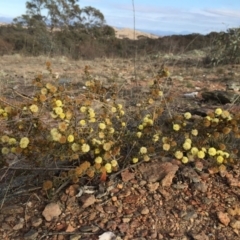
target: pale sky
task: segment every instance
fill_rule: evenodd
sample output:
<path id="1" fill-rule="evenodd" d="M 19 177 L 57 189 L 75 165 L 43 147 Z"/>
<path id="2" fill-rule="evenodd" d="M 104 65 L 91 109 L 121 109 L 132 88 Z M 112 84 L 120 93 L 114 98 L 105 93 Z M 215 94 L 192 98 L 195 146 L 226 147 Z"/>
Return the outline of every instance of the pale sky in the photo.
<path id="1" fill-rule="evenodd" d="M 171 0 L 163 1 L 135 0 L 134 3 L 135 7 L 136 29 L 143 29 L 151 31 L 172 31 L 178 33 L 185 31 L 197 33 L 207 33 L 213 31 L 221 31 L 233 27 L 240 27 L 240 0 Z M 91 6 L 100 10 L 104 14 L 107 25 L 124 28 L 133 28 L 133 9 L 132 0 L 121 0 L 117 1 L 111 0 L 83 0 L 79 2 L 80 7 Z M 0 17 L 12 18 L 25 13 L 25 0 L 0 0 Z"/>

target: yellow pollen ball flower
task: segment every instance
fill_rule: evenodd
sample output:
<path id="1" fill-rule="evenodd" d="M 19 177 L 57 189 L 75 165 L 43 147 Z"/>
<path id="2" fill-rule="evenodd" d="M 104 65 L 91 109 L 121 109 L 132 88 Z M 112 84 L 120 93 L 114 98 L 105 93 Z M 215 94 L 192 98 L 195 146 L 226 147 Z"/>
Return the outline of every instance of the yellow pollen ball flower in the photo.
<path id="1" fill-rule="evenodd" d="M 143 130 L 144 126 L 142 124 L 138 126 L 139 131 L 140 130 Z"/>
<path id="2" fill-rule="evenodd" d="M 8 144 L 11 145 L 13 145 L 17 143 L 16 139 L 14 138 L 9 138 Z"/>
<path id="3" fill-rule="evenodd" d="M 177 159 L 182 159 L 183 157 L 183 153 L 180 151 L 176 151 L 175 154 L 174 154 Z"/>
<path id="4" fill-rule="evenodd" d="M 29 108 L 31 112 L 35 113 L 38 112 L 38 106 L 34 104 L 32 104 Z"/>
<path id="5" fill-rule="evenodd" d="M 118 107 L 121 111 L 122 107 L 122 104 L 117 104 Z"/>
<path id="6" fill-rule="evenodd" d="M 80 150 L 80 145 L 76 143 L 74 143 L 71 145 L 71 149 L 75 152 L 78 152 L 76 151 Z"/>
<path id="7" fill-rule="evenodd" d="M 112 165 L 110 163 L 106 163 L 105 166 L 106 171 L 107 173 L 111 173 L 112 171 Z"/>
<path id="8" fill-rule="evenodd" d="M 121 123 L 122 127 L 125 127 L 127 125 L 125 124 L 127 123 L 123 122 Z"/>
<path id="9" fill-rule="evenodd" d="M 95 158 L 95 163 L 100 164 L 102 163 L 102 157 L 99 156 Z"/>
<path id="10" fill-rule="evenodd" d="M 57 115 L 59 115 L 63 113 L 63 109 L 60 107 L 55 107 L 54 110 Z"/>
<path id="11" fill-rule="evenodd" d="M 1 138 L 1 140 L 4 144 L 5 143 L 9 142 L 9 137 L 7 135 L 3 135 Z"/>
<path id="12" fill-rule="evenodd" d="M 63 105 L 61 100 L 56 100 L 55 105 L 56 103 L 57 108 L 58 107 L 64 106 Z"/>
<path id="13" fill-rule="evenodd" d="M 199 150 L 197 149 L 199 148 L 193 147 L 191 149 L 191 154 L 194 156 L 196 156 Z"/>
<path id="14" fill-rule="evenodd" d="M 163 150 L 165 151 L 169 151 L 170 149 L 170 144 L 166 143 L 164 143 L 163 146 Z"/>
<path id="15" fill-rule="evenodd" d="M 81 148 L 83 150 L 81 151 L 85 153 L 89 152 L 90 148 L 90 146 L 89 145 L 85 143 L 86 144 L 83 144 Z"/>
<path id="16" fill-rule="evenodd" d="M 5 147 L 3 147 L 1 151 L 3 155 L 7 155 L 9 152 L 9 148 Z"/>
<path id="17" fill-rule="evenodd" d="M 117 108 L 116 107 L 112 107 L 111 110 L 112 113 L 116 113 L 117 112 Z"/>
<path id="18" fill-rule="evenodd" d="M 208 154 L 211 156 L 215 156 L 217 152 L 215 148 L 212 147 L 208 149 Z"/>
<path id="19" fill-rule="evenodd" d="M 104 123 L 99 123 L 98 127 L 102 130 L 106 129 L 106 124 Z"/>
<path id="20" fill-rule="evenodd" d="M 190 138 L 186 138 L 185 141 L 186 142 L 190 143 L 191 144 L 192 144 L 192 140 Z"/>
<path id="21" fill-rule="evenodd" d="M 180 125 L 178 124 L 173 124 L 173 130 L 178 131 L 180 130 Z"/>
<path id="22" fill-rule="evenodd" d="M 205 156 L 205 152 L 201 150 L 199 152 L 198 150 L 197 156 L 198 158 L 203 159 Z"/>
<path id="23" fill-rule="evenodd" d="M 136 134 L 138 138 L 141 138 L 142 134 L 142 132 L 137 132 Z"/>
<path id="24" fill-rule="evenodd" d="M 28 145 L 30 141 L 29 140 L 27 137 L 22 137 L 24 138 L 21 138 L 19 145 L 20 143 L 20 148 L 27 148 Z"/>
<path id="25" fill-rule="evenodd" d="M 114 167 L 118 166 L 118 164 L 117 160 L 113 159 L 111 162 L 112 167 Z"/>
<path id="26" fill-rule="evenodd" d="M 150 158 L 148 155 L 144 155 L 143 160 L 147 162 L 148 160 L 149 162 Z"/>
<path id="27" fill-rule="evenodd" d="M 72 142 L 74 141 L 74 136 L 73 135 L 69 135 L 67 138 L 67 141 L 71 143 Z"/>
<path id="28" fill-rule="evenodd" d="M 141 155 L 142 154 L 146 154 L 147 152 L 147 148 L 145 147 L 141 147 L 140 150 Z"/>
<path id="29" fill-rule="evenodd" d="M 191 144 L 188 142 L 184 142 L 183 146 L 184 150 L 188 150 L 191 149 Z"/>
<path id="30" fill-rule="evenodd" d="M 222 164 L 224 160 L 224 158 L 222 156 L 218 156 L 217 158 L 217 162 L 218 164 Z"/>
<path id="31" fill-rule="evenodd" d="M 111 142 L 107 142 L 103 144 L 103 148 L 105 151 L 109 151 L 110 150 L 112 146 Z"/>
<path id="32" fill-rule="evenodd" d="M 85 106 L 83 106 L 80 108 L 80 112 L 85 113 L 87 109 Z"/>
<path id="33" fill-rule="evenodd" d="M 192 116 L 190 112 L 186 112 L 184 115 L 185 120 L 186 119 L 190 119 Z"/>
<path id="34" fill-rule="evenodd" d="M 222 110 L 221 108 L 217 108 L 215 111 L 215 114 L 219 116 L 220 115 L 221 115 L 223 111 Z"/>
<path id="35" fill-rule="evenodd" d="M 109 133 L 113 134 L 115 131 L 116 130 L 112 127 L 110 128 L 109 129 Z"/>
<path id="36" fill-rule="evenodd" d="M 79 124 L 82 126 L 86 125 L 86 121 L 85 120 L 81 120 L 80 119 Z"/>
<path id="37" fill-rule="evenodd" d="M 189 160 L 186 156 L 183 156 L 182 160 L 181 158 L 182 163 L 186 164 L 187 162 L 188 164 Z"/>
<path id="38" fill-rule="evenodd" d="M 193 129 L 191 132 L 191 133 L 193 136 L 197 136 L 198 134 L 198 130 L 197 129 Z"/>
<path id="39" fill-rule="evenodd" d="M 133 164 L 134 163 L 137 163 L 138 161 L 138 157 L 137 159 L 136 157 L 132 159 Z"/>

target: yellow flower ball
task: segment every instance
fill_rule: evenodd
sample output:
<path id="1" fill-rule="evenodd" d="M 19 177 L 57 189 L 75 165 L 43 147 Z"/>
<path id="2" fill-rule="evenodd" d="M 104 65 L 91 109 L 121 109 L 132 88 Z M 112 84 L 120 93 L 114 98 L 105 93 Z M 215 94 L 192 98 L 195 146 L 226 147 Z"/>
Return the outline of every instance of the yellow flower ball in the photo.
<path id="1" fill-rule="evenodd" d="M 19 145 L 20 143 L 20 148 L 27 148 L 28 145 L 30 141 L 29 140 L 27 137 L 22 137 L 24 138 L 21 138 Z"/>
<path id="2" fill-rule="evenodd" d="M 74 143 L 71 145 L 71 149 L 75 152 L 79 151 L 80 149 L 80 145 L 76 143 Z"/>
<path id="3" fill-rule="evenodd" d="M 117 108 L 116 107 L 112 107 L 111 110 L 112 113 L 116 113 L 117 112 Z"/>
<path id="4" fill-rule="evenodd" d="M 138 127 L 139 130 L 143 130 L 144 128 L 144 127 L 141 123 Z"/>
<path id="5" fill-rule="evenodd" d="M 86 153 L 90 151 L 90 146 L 89 145 L 85 143 L 86 144 L 83 144 L 81 148 L 82 152 Z"/>
<path id="6" fill-rule="evenodd" d="M 43 88 L 42 87 L 41 92 L 42 95 L 46 95 L 48 92 L 49 91 L 45 88 Z"/>
<path id="7" fill-rule="evenodd" d="M 122 107 L 122 104 L 117 104 L 119 110 L 120 109 L 121 111 Z"/>
<path id="8" fill-rule="evenodd" d="M 100 153 L 100 149 L 99 148 L 95 148 L 94 152 L 95 154 L 99 154 Z"/>
<path id="9" fill-rule="evenodd" d="M 217 162 L 218 164 L 222 164 L 224 160 L 223 156 L 218 156 L 217 158 Z"/>
<path id="10" fill-rule="evenodd" d="M 190 138 L 186 138 L 185 141 L 186 142 L 190 143 L 191 144 L 192 144 L 192 140 Z"/>
<path id="11" fill-rule="evenodd" d="M 34 104 L 32 104 L 29 108 L 31 112 L 35 113 L 38 112 L 38 106 Z"/>
<path id="12" fill-rule="evenodd" d="M 101 139 L 105 138 L 105 136 L 104 132 L 100 131 L 98 134 L 98 137 Z"/>
<path id="13" fill-rule="evenodd" d="M 8 137 L 10 136 L 4 135 L 1 137 L 1 141 L 4 143 L 8 143 L 10 138 Z"/>
<path id="14" fill-rule="evenodd" d="M 148 119 L 148 120 L 147 124 L 151 126 L 153 126 L 153 122 L 154 123 L 152 119 Z"/>
<path id="15" fill-rule="evenodd" d="M 92 123 L 97 121 L 96 120 L 95 118 L 90 118 L 89 120 L 90 124 L 92 121 Z"/>
<path id="16" fill-rule="evenodd" d="M 215 148 L 212 147 L 208 149 L 208 154 L 211 156 L 215 156 L 217 152 Z"/>
<path id="17" fill-rule="evenodd" d="M 191 144 L 188 142 L 184 142 L 183 147 L 184 150 L 188 150 L 191 149 Z"/>
<path id="18" fill-rule="evenodd" d="M 182 159 L 183 157 L 183 153 L 180 151 L 176 151 L 175 154 L 174 154 L 177 159 Z"/>
<path id="19" fill-rule="evenodd" d="M 160 141 L 159 140 L 159 135 L 157 134 L 155 134 L 152 139 L 153 141 L 154 142 Z"/>
<path id="20" fill-rule="evenodd" d="M 60 107 L 55 107 L 54 110 L 57 115 L 59 115 L 63 113 L 63 109 Z"/>
<path id="21" fill-rule="evenodd" d="M 100 164 L 102 163 L 102 157 L 99 156 L 95 158 L 95 163 Z"/>
<path id="22" fill-rule="evenodd" d="M 214 123 L 219 123 L 219 119 L 217 118 L 213 118 L 212 121 Z"/>
<path id="23" fill-rule="evenodd" d="M 141 155 L 142 154 L 146 154 L 147 152 L 147 148 L 145 147 L 141 147 L 140 150 Z"/>
<path id="24" fill-rule="evenodd" d="M 103 144 L 103 148 L 105 151 L 109 151 L 111 149 L 112 145 L 112 143 L 111 142 L 107 142 Z"/>
<path id="25" fill-rule="evenodd" d="M 102 130 L 106 129 L 106 124 L 104 123 L 99 123 L 98 127 Z"/>
<path id="26" fill-rule="evenodd" d="M 120 116 L 124 116 L 125 114 L 126 113 L 122 110 L 120 110 Z"/>
<path id="27" fill-rule="evenodd" d="M 85 106 L 83 106 L 80 108 L 80 112 L 85 113 L 87 109 Z"/>
<path id="28" fill-rule="evenodd" d="M 135 157 L 132 159 L 133 164 L 134 163 L 137 163 L 139 159 Z"/>
<path id="29" fill-rule="evenodd" d="M 163 150 L 165 151 L 169 151 L 170 149 L 170 144 L 166 143 L 164 143 L 163 146 Z"/>
<path id="30" fill-rule="evenodd" d="M 199 148 L 193 147 L 191 149 L 191 154 L 194 156 L 196 156 L 199 150 L 197 149 Z"/>
<path id="31" fill-rule="evenodd" d="M 66 115 L 64 114 L 66 113 L 63 113 L 59 114 L 59 117 L 62 119 L 64 119 Z"/>
<path id="32" fill-rule="evenodd" d="M 184 163 L 185 164 L 189 162 L 189 159 L 187 157 L 183 156 L 181 160 L 183 164 Z"/>
<path id="33" fill-rule="evenodd" d="M 5 147 L 3 147 L 1 151 L 3 155 L 7 155 L 10 151 L 9 152 L 9 148 Z"/>
<path id="34" fill-rule="evenodd" d="M 193 129 L 191 132 L 191 133 L 193 136 L 197 136 L 198 134 L 198 130 L 197 129 Z"/>
<path id="35" fill-rule="evenodd" d="M 9 138 L 8 144 L 11 145 L 13 145 L 17 143 L 16 139 L 14 138 Z"/>
<path id="36" fill-rule="evenodd" d="M 95 112 L 94 111 L 90 111 L 88 114 L 89 118 L 94 118 L 95 116 Z"/>
<path id="37" fill-rule="evenodd" d="M 122 127 L 126 127 L 126 123 L 124 122 L 121 123 Z"/>
<path id="38" fill-rule="evenodd" d="M 149 162 L 150 158 L 148 155 L 144 155 L 143 158 L 143 160 L 147 162 L 148 160 Z"/>
<path id="39" fill-rule="evenodd" d="M 223 157 L 228 158 L 229 158 L 230 154 L 227 152 L 223 152 Z"/>
<path id="40" fill-rule="evenodd" d="M 201 150 L 199 152 L 198 150 L 197 156 L 198 158 L 203 159 L 204 159 L 205 155 L 205 152 Z"/>
<path id="41" fill-rule="evenodd" d="M 219 116 L 220 115 L 221 115 L 223 111 L 222 110 L 221 108 L 217 108 L 215 111 L 215 114 Z"/>
<path id="42" fill-rule="evenodd" d="M 137 132 L 136 134 L 138 138 L 141 138 L 142 134 L 142 132 Z"/>
<path id="43" fill-rule="evenodd" d="M 67 141 L 71 143 L 72 142 L 74 141 L 74 136 L 72 134 L 67 137 Z"/>
<path id="44" fill-rule="evenodd" d="M 161 97 L 162 95 L 163 97 L 163 91 L 159 91 L 158 95 Z"/>
<path id="45" fill-rule="evenodd" d="M 117 160 L 113 159 L 111 162 L 112 167 L 114 167 L 118 166 L 118 164 Z"/>
<path id="46" fill-rule="evenodd" d="M 205 119 L 211 121 L 213 119 L 209 116 L 206 116 Z"/>
<path id="47" fill-rule="evenodd" d="M 63 105 L 61 100 L 57 100 L 56 99 L 55 104 L 57 107 L 62 107 Z"/>
<path id="48" fill-rule="evenodd" d="M 226 110 L 224 110 L 221 115 L 222 118 L 225 119 L 229 117 L 230 115 L 230 113 Z"/>
<path id="49" fill-rule="evenodd" d="M 186 119 L 190 119 L 192 116 L 190 112 L 186 112 L 184 115 L 185 120 Z"/>
<path id="50" fill-rule="evenodd" d="M 168 137 L 162 137 L 162 141 L 163 143 L 167 143 L 168 141 Z"/>
<path id="51" fill-rule="evenodd" d="M 79 123 L 79 125 L 84 126 L 86 125 L 86 121 L 84 120 L 80 120 Z"/>
<path id="52" fill-rule="evenodd" d="M 180 129 L 180 125 L 178 124 L 173 124 L 173 130 L 175 131 L 179 131 Z"/>
<path id="53" fill-rule="evenodd" d="M 111 173 L 112 171 L 112 165 L 110 163 L 106 163 L 105 166 L 106 171 L 107 173 Z"/>
<path id="54" fill-rule="evenodd" d="M 116 130 L 112 127 L 110 128 L 109 129 L 109 133 L 113 134 L 115 131 Z"/>

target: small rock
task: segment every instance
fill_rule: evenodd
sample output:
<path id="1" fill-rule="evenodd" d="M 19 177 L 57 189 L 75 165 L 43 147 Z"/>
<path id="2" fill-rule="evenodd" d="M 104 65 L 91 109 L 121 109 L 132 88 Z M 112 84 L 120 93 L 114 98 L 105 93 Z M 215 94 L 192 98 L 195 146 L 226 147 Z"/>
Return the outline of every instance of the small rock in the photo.
<path id="1" fill-rule="evenodd" d="M 85 208 L 89 207 L 90 206 L 95 203 L 96 199 L 94 195 L 84 194 L 84 195 L 80 197 L 80 201 L 83 203 L 82 207 Z"/>
<path id="2" fill-rule="evenodd" d="M 227 213 L 219 212 L 218 211 L 217 216 L 219 220 L 223 225 L 228 226 L 229 222 L 230 222 L 230 218 L 229 218 Z"/>
<path id="3" fill-rule="evenodd" d="M 234 229 L 240 229 L 240 221 L 238 220 L 233 220 L 232 222 L 231 220 L 230 226 Z"/>
<path id="4" fill-rule="evenodd" d="M 144 207 L 141 211 L 142 216 L 143 215 L 147 215 L 149 213 L 149 209 L 146 207 Z"/>
<path id="5" fill-rule="evenodd" d="M 42 213 L 42 214 L 45 218 L 47 221 L 51 221 L 53 218 L 57 217 L 61 214 L 61 210 L 59 204 L 55 203 L 51 203 L 47 205 Z"/>
<path id="6" fill-rule="evenodd" d="M 150 192 L 153 192 L 157 190 L 159 186 L 159 182 L 154 182 L 156 183 L 151 183 L 147 184 L 147 188 L 148 188 Z"/>
<path id="7" fill-rule="evenodd" d="M 18 223 L 14 226 L 13 225 L 13 230 L 17 231 L 18 230 L 22 229 L 24 226 L 24 220 L 25 219 L 21 218 Z"/>
<path id="8" fill-rule="evenodd" d="M 24 235 L 24 240 L 33 240 L 37 239 L 38 233 L 36 230 L 32 229 Z"/>
<path id="9" fill-rule="evenodd" d="M 33 217 L 31 220 L 32 226 L 35 227 L 39 227 L 42 223 L 42 218 L 38 217 Z"/>

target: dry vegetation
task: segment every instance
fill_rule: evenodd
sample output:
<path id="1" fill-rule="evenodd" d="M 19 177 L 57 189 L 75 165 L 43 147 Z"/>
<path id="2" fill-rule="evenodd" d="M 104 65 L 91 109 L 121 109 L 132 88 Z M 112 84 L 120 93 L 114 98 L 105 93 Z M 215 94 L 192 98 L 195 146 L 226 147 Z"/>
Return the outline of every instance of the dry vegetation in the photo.
<path id="1" fill-rule="evenodd" d="M 240 226 L 239 214 L 239 157 L 238 150 L 240 133 L 239 126 L 240 117 L 237 104 L 223 105 L 203 101 L 200 94 L 206 90 L 225 90 L 226 75 L 240 74 L 238 64 L 207 68 L 202 64 L 209 59 L 206 53 L 206 46 L 201 48 L 190 46 L 192 39 L 179 50 L 175 41 L 176 37 L 172 37 L 167 49 L 178 49 L 178 54 L 155 51 L 148 53 L 153 46 L 157 48 L 160 40 L 144 39 L 137 41 L 111 39 L 121 43 L 128 58 L 107 57 L 97 58 L 93 60 L 75 60 L 57 55 L 50 57 L 41 56 L 35 57 L 18 54 L 2 56 L 0 62 L 0 127 L 1 205 L 0 220 L 3 224 L 0 233 L 3 239 L 96 239 L 103 231 L 112 231 L 121 239 L 238 239 Z M 141 53 L 136 60 L 127 54 L 132 45 L 138 46 Z M 188 98 L 185 93 L 198 92 L 194 98 Z"/>

